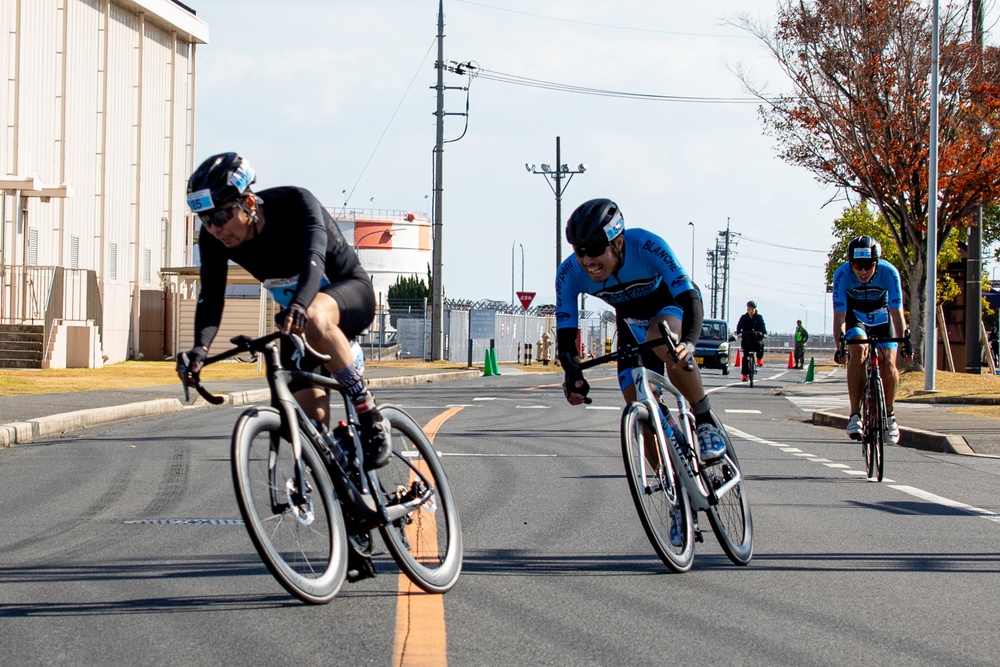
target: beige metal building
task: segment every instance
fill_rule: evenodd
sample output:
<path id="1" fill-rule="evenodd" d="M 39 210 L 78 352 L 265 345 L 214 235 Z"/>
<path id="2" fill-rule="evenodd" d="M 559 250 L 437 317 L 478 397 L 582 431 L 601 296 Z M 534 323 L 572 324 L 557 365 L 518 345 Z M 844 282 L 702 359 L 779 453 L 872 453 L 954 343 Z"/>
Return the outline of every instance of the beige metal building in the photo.
<path id="1" fill-rule="evenodd" d="M 0 87 L 0 105 L 4 120 L 0 143 L 0 326 L 0 366 L 96 366 L 135 357 L 161 358 L 169 353 L 173 293 L 159 275 L 162 267 L 191 265 L 192 221 L 185 206 L 185 181 L 192 168 L 196 44 L 208 43 L 209 27 L 190 9 L 176 0 L 0 0 L 0 63 L 6 75 Z"/>

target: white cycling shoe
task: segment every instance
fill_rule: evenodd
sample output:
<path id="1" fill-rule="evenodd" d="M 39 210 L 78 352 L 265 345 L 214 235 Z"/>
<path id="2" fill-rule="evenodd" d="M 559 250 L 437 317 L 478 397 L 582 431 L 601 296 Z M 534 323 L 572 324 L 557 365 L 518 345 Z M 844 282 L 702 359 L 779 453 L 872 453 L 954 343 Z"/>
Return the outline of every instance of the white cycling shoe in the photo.
<path id="1" fill-rule="evenodd" d="M 884 433 L 884 438 L 886 442 L 892 445 L 898 444 L 900 435 L 899 427 L 894 416 L 889 416 L 888 419 L 887 426 Z"/>
<path id="2" fill-rule="evenodd" d="M 860 416 L 859 414 L 851 414 L 846 430 L 847 435 L 852 439 L 857 440 L 862 440 L 863 434 Z"/>

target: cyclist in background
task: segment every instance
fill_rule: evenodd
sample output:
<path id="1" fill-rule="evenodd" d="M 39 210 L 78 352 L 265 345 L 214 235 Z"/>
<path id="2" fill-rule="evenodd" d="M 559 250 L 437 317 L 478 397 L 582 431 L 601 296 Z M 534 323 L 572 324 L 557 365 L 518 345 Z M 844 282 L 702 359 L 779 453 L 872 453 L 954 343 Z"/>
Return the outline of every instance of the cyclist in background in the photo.
<path id="1" fill-rule="evenodd" d="M 739 318 L 735 334 L 741 338 L 741 347 L 743 352 L 742 365 L 742 381 L 747 381 L 750 372 L 747 351 L 753 351 L 756 355 L 756 363 L 758 367 L 763 366 L 763 360 L 764 350 L 763 339 L 767 337 L 766 325 L 763 318 L 757 311 L 756 301 L 751 300 L 746 303 L 747 311 Z"/>
<path id="2" fill-rule="evenodd" d="M 902 302 L 902 293 L 899 273 L 893 265 L 881 258 L 880 244 L 870 236 L 859 236 L 848 243 L 847 260 L 835 271 L 833 279 L 833 338 L 839 342 L 842 334 L 846 340 L 864 339 L 869 335 L 879 338 L 908 336 Z M 851 414 L 846 431 L 852 439 L 859 440 L 863 438 L 860 416 L 860 407 L 866 383 L 867 346 L 854 346 L 847 358 L 847 375 Z M 894 401 L 900 375 L 896 367 L 897 343 L 879 343 L 877 347 L 879 358 L 879 370 L 883 384 L 888 420 L 885 435 L 886 442 L 898 444 L 899 430 L 894 414 Z M 834 359 L 839 364 L 844 363 L 845 350 L 839 348 Z M 904 348 L 903 358 L 912 358 L 912 352 Z"/>
<path id="3" fill-rule="evenodd" d="M 564 365 L 564 393 L 572 406 L 585 402 L 589 387 L 579 368 L 578 335 L 578 296 L 584 293 L 598 297 L 613 307 L 616 313 L 619 347 L 661 337 L 657 325 L 662 319 L 681 338 L 675 349 L 678 361 L 670 359 L 664 346 L 642 353 L 643 364 L 652 371 L 666 375 L 692 405 L 702 460 L 709 464 L 718 462 L 726 452 L 724 439 L 712 421 L 710 400 L 704 390 L 697 364 L 692 373 L 684 370 L 688 361 L 694 363 L 693 352 L 704 320 L 700 291 L 682 268 L 674 253 L 660 237 L 643 229 L 626 229 L 620 209 L 610 199 L 594 199 L 583 203 L 571 214 L 566 227 L 566 236 L 575 253 L 560 265 L 556 278 L 557 353 Z M 636 391 L 627 361 L 618 361 L 618 379 L 626 404 L 636 400 Z"/>
<path id="4" fill-rule="evenodd" d="M 190 376 L 197 375 L 219 328 L 223 312 L 229 260 L 241 265 L 266 286 L 283 309 L 275 317 L 281 333 L 302 333 L 316 350 L 331 357 L 323 369 L 316 358 L 298 359 L 282 344 L 282 365 L 334 377 L 346 390 L 357 411 L 367 466 L 385 466 L 391 453 L 390 427 L 380 414 L 351 351 L 349 338 L 360 334 L 375 318 L 375 297 L 372 282 L 331 216 L 308 190 L 297 187 L 275 187 L 255 193 L 250 190 L 256 174 L 247 161 L 232 151 L 207 158 L 188 179 L 187 202 L 203 225 L 199 240 L 200 260 L 200 291 L 195 314 L 195 345 L 187 354 L 187 362 L 179 370 Z M 312 387 L 296 391 L 296 399 L 311 418 L 327 424 L 329 397 L 322 389 Z"/>

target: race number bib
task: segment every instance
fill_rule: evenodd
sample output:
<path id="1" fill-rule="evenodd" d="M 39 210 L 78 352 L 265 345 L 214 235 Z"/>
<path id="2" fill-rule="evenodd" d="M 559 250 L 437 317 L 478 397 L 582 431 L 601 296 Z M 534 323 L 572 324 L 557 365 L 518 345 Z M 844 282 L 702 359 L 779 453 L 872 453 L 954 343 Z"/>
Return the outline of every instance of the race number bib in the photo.
<path id="1" fill-rule="evenodd" d="M 885 308 L 871 312 L 863 312 L 855 310 L 854 314 L 858 321 L 868 327 L 878 326 L 889 322 L 888 312 Z"/>
<path id="2" fill-rule="evenodd" d="M 290 278 L 268 279 L 263 282 L 264 288 L 268 290 L 276 303 L 283 307 L 288 307 L 295 294 L 297 288 L 298 276 L 294 276 Z M 331 283 L 326 276 L 321 277 L 320 289 L 330 285 Z"/>

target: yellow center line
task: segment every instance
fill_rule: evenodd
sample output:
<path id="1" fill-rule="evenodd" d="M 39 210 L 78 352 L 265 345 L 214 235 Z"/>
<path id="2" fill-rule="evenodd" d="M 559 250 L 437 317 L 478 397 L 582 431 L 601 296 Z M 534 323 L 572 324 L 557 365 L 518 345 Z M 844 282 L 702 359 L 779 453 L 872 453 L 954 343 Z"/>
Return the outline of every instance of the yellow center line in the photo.
<path id="1" fill-rule="evenodd" d="M 428 594 L 412 583 L 405 574 L 399 573 L 395 641 L 392 664 L 396 667 L 438 667 L 447 665 L 447 652 L 443 597 L 439 594 Z M 421 539 L 421 529 L 426 530 L 431 537 L 437 534 L 433 514 L 417 510 L 420 518 L 406 527 L 408 542 L 415 546 L 413 552 L 417 558 L 436 558 L 436 540 L 425 544 Z M 464 408 L 452 407 L 430 421 L 423 429 L 432 445 L 436 435 L 443 423 Z M 427 475 L 426 468 L 420 470 Z"/>

